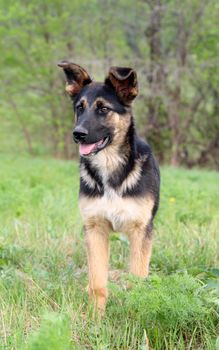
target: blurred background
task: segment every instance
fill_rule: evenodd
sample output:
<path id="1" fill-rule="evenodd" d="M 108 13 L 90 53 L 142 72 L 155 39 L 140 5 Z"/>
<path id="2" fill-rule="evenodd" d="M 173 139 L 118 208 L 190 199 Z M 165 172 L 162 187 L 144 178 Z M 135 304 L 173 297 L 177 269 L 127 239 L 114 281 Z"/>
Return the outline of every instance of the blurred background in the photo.
<path id="1" fill-rule="evenodd" d="M 29 154 L 33 156 L 54 157 L 66 159 L 77 157 L 77 149 L 72 140 L 72 130 L 74 118 L 70 101 L 64 92 L 65 83 L 63 73 L 57 66 L 57 62 L 63 59 L 68 59 L 83 66 L 97 80 L 103 80 L 111 65 L 130 66 L 137 70 L 140 87 L 140 93 L 134 105 L 134 110 L 139 134 L 148 140 L 160 162 L 176 166 L 181 165 L 189 167 L 198 166 L 219 169 L 219 28 L 218 24 L 219 12 L 219 2 L 215 0 L 95 0 L 1 0 L 0 23 L 0 63 L 1 67 L 0 108 L 0 152 L 6 154 Z"/>

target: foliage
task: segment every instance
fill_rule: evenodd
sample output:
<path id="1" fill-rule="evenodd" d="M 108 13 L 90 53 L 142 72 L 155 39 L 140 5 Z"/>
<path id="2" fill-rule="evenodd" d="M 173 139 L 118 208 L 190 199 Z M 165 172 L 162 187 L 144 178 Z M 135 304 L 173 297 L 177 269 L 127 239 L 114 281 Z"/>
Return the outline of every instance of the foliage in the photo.
<path id="1" fill-rule="evenodd" d="M 67 58 L 86 67 L 97 80 L 103 79 L 110 65 L 132 66 L 137 70 L 140 84 L 140 93 L 134 108 L 140 135 L 148 138 L 161 162 L 169 162 L 174 165 L 183 164 L 190 167 L 196 165 L 218 167 L 219 120 L 218 115 L 218 64 L 215 57 L 218 57 L 218 2 L 199 0 L 185 1 L 161 0 L 129 1 L 120 0 L 116 2 L 112 0 L 77 1 L 59 0 L 50 1 L 2 0 L 0 14 L 0 45 L 1 55 L 0 59 L 2 82 L 0 92 L 2 103 L 0 110 L 1 132 L 0 130 L 1 148 L 10 153 L 26 151 L 33 155 L 52 155 L 69 159 L 76 155 L 76 150 L 72 143 L 71 131 L 74 119 L 70 101 L 65 97 L 63 75 L 57 67 L 57 61 Z"/>
<path id="2" fill-rule="evenodd" d="M 70 350 L 70 339 L 71 334 L 70 323 L 68 319 L 64 316 L 56 315 L 54 312 L 45 316 L 39 331 L 32 336 L 27 346 L 21 348 L 27 350 Z"/>
<path id="3" fill-rule="evenodd" d="M 153 350 L 214 349 L 219 329 L 218 291 L 219 257 L 218 247 L 219 199 L 217 194 L 218 174 L 213 171 L 176 169 L 169 167 L 162 167 L 162 183 L 161 204 L 155 224 L 155 235 L 150 278 L 144 282 L 127 275 L 129 245 L 126 239 L 118 234 L 111 235 L 111 247 L 109 297 L 105 318 L 100 322 L 93 318 L 87 295 L 87 265 L 84 247 L 82 224 L 78 211 L 77 199 L 78 187 L 78 171 L 76 163 L 38 158 L 5 156 L 0 158 L 2 166 L 0 170 L 0 293 L 0 349 L 49 349 L 109 349 L 140 350 L 145 349 L 146 334 Z"/>
<path id="4" fill-rule="evenodd" d="M 183 344 L 187 342 L 181 339 L 189 339 L 191 345 L 202 341 L 200 336 L 204 328 L 206 332 L 212 332 L 218 321 L 218 309 L 215 303 L 214 296 L 218 300 L 216 296 L 218 292 L 215 290 L 213 294 L 209 297 L 208 291 L 206 290 L 205 285 L 200 283 L 197 278 L 190 276 L 186 273 L 175 273 L 168 276 L 164 276 L 153 274 L 148 280 L 143 282 L 131 278 L 131 290 L 123 294 L 118 294 L 117 299 L 117 304 L 112 306 L 113 314 L 118 317 L 138 320 L 142 328 L 147 330 L 147 334 L 152 344 L 156 344 L 156 348 L 161 349 L 166 348 L 167 344 L 173 348 L 182 349 Z M 117 306 L 123 304 L 122 309 Z"/>

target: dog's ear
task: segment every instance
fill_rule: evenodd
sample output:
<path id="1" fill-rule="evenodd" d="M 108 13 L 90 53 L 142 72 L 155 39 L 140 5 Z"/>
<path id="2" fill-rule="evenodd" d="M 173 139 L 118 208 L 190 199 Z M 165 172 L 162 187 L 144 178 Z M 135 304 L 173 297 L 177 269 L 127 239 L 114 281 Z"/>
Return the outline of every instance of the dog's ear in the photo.
<path id="1" fill-rule="evenodd" d="M 78 65 L 71 63 L 67 61 L 62 61 L 57 65 L 62 68 L 63 68 L 66 78 L 66 90 L 71 97 L 74 98 L 86 84 L 89 84 L 92 80 L 88 74 L 83 68 Z"/>
<path id="2" fill-rule="evenodd" d="M 122 102 L 127 105 L 130 105 L 131 103 L 137 95 L 138 93 L 138 88 L 137 75 L 135 71 L 133 69 L 124 67 L 111 67 L 109 71 L 108 75 L 105 80 L 105 84 L 109 85 L 115 89 L 116 93 Z"/>

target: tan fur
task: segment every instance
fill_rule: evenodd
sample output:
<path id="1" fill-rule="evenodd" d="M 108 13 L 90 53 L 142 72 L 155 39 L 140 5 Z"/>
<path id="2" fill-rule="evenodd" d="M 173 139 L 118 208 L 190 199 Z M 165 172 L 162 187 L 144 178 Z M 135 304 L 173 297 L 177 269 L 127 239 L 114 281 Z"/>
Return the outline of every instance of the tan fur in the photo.
<path id="1" fill-rule="evenodd" d="M 86 98 L 84 97 L 82 98 L 78 101 L 77 106 L 80 105 L 81 105 L 85 108 L 88 108 L 88 102 Z M 77 118 L 77 115 L 76 116 Z"/>
<path id="2" fill-rule="evenodd" d="M 141 158 L 135 161 L 135 164 L 133 170 L 131 171 L 118 190 L 119 193 L 121 194 L 129 189 L 132 189 L 136 184 L 140 178 L 141 176 L 141 170 L 142 162 L 146 161 L 145 160 L 145 157 L 141 157 Z"/>
<path id="3" fill-rule="evenodd" d="M 131 223 L 141 223 L 145 226 L 150 221 L 152 213 L 152 209 L 154 205 L 154 200 L 150 197 L 142 198 L 138 197 L 134 198 L 123 198 L 117 194 L 117 192 L 111 189 L 106 191 L 102 197 L 90 198 L 81 196 L 79 200 L 79 204 L 82 217 L 85 222 L 90 218 L 98 216 L 109 221 L 115 231 L 126 232 L 128 228 Z"/>
<path id="4" fill-rule="evenodd" d="M 130 103 L 138 94 L 137 77 L 137 76 L 134 70 L 130 70 L 130 72 L 128 76 L 124 79 L 124 77 L 119 76 L 118 72 L 116 67 L 111 67 L 108 77 L 115 89 L 118 95 L 122 100 L 128 102 L 126 103 Z M 130 73 L 134 74 L 134 81 L 130 85 L 129 81 Z"/>
<path id="5" fill-rule="evenodd" d="M 146 228 L 152 217 L 152 210 L 154 206 L 154 200 L 152 196 L 138 197 L 122 197 L 122 193 L 135 186 L 141 175 L 142 162 L 145 161 L 145 157 L 136 160 L 133 169 L 129 174 L 120 187 L 116 190 L 109 186 L 108 181 L 114 171 L 119 171 L 126 161 L 129 153 L 129 145 L 126 145 L 124 141 L 131 118 L 129 115 L 125 116 L 120 116 L 116 113 L 112 112 L 107 116 L 107 125 L 114 126 L 114 134 L 113 143 L 91 158 L 91 162 L 101 176 L 104 188 L 104 195 L 100 197 L 89 197 L 81 195 L 79 199 L 79 204 L 82 217 L 85 225 L 89 272 L 89 293 L 98 309 L 102 312 L 105 308 L 107 297 L 108 255 L 108 236 L 110 230 L 119 231 L 127 234 L 130 242 L 130 271 L 137 276 L 146 277 L 148 274 L 149 264 L 152 247 L 152 240 L 146 235 Z M 95 188 L 95 183 L 88 173 L 83 165 L 81 165 L 81 177 L 91 188 Z"/>
<path id="6" fill-rule="evenodd" d="M 113 147 L 120 146 L 123 144 L 125 135 L 126 135 L 129 125 L 130 127 L 131 116 L 130 114 L 120 115 L 114 112 L 112 112 L 108 114 L 106 124 L 107 126 L 111 126 L 114 128 Z M 129 151 L 129 145 L 128 144 L 123 146 L 127 147 L 126 148 L 126 151 Z"/>
<path id="7" fill-rule="evenodd" d="M 81 213 L 85 224 L 87 252 L 89 272 L 89 291 L 90 297 L 92 297 L 97 308 L 102 313 L 105 308 L 107 297 L 108 260 L 108 236 L 111 229 L 118 230 L 127 234 L 130 241 L 130 272 L 141 277 L 145 277 L 148 275 L 149 265 L 152 248 L 152 240 L 146 234 L 146 227 L 151 218 L 154 202 L 151 197 L 143 198 L 123 198 L 114 193 L 114 195 L 105 193 L 103 197 L 94 199 L 81 196 L 79 201 Z"/>
<path id="8" fill-rule="evenodd" d="M 85 221 L 86 242 L 88 262 L 89 276 L 89 295 L 93 300 L 96 306 L 100 311 L 104 311 L 106 303 L 107 297 L 107 290 L 108 268 L 108 258 L 109 254 L 108 241 L 109 237 L 110 225 L 108 221 L 99 217 L 91 217 Z"/>
<path id="9" fill-rule="evenodd" d="M 107 186 L 107 182 L 111 173 L 119 169 L 123 166 L 124 166 L 125 160 L 119 154 L 117 150 L 118 146 L 111 145 L 107 147 L 107 153 L 105 148 L 91 159 L 91 161 L 93 166 L 97 169 L 101 176 L 104 187 L 105 189 Z M 110 191 L 112 189 L 109 189 L 109 193 Z"/>
<path id="10" fill-rule="evenodd" d="M 65 90 L 71 96 L 78 94 L 84 85 L 84 81 L 86 80 L 90 80 L 90 78 L 87 72 L 81 67 L 80 66 L 73 63 L 68 62 L 64 61 L 66 62 L 61 61 L 58 65 L 64 69 L 72 72 L 74 76 L 74 80 L 70 79 L 70 82 L 67 77 L 67 82 Z"/>
<path id="11" fill-rule="evenodd" d="M 101 97 L 97 98 L 97 100 L 95 100 L 94 104 L 93 102 L 94 107 L 99 106 L 97 105 L 102 104 L 104 106 L 111 108 L 113 108 L 113 105 L 108 101 L 103 98 L 99 98 Z"/>
<path id="12" fill-rule="evenodd" d="M 84 181 L 90 188 L 94 189 L 96 184 L 92 177 L 90 176 L 85 167 L 83 163 L 81 164 L 80 165 L 80 175 L 81 177 Z M 97 183 L 97 187 L 99 187 L 98 185 Z"/>
<path id="13" fill-rule="evenodd" d="M 151 220 L 154 203 L 153 195 L 148 194 L 144 197 L 138 196 L 123 197 L 123 194 L 129 190 L 133 189 L 141 177 L 142 165 L 146 156 L 136 160 L 132 170 L 128 173 L 126 178 L 120 186 L 115 190 L 108 180 L 117 173 L 119 177 L 120 171 L 129 160 L 131 149 L 127 132 L 132 121 L 132 116 L 131 111 L 128 107 L 137 95 L 138 91 L 137 74 L 132 68 L 112 67 L 111 68 L 105 82 L 114 88 L 116 94 L 126 107 L 127 113 L 120 115 L 114 112 L 111 104 L 103 98 L 97 97 L 93 104 L 89 105 L 85 97 L 82 97 L 76 104 L 83 103 L 83 107 L 93 115 L 93 111 L 97 108 L 106 106 L 112 109 L 101 120 L 101 127 L 105 127 L 112 131 L 113 137 L 110 143 L 98 153 L 90 157 L 90 164 L 98 173 L 101 178 L 104 189 L 102 197 L 80 195 L 79 204 L 85 227 L 89 274 L 89 293 L 96 307 L 102 312 L 105 308 L 107 297 L 108 261 L 109 257 L 109 233 L 111 230 L 123 232 L 128 235 L 130 243 L 130 271 L 138 276 L 145 277 L 147 276 L 152 247 L 152 239 L 147 233 L 147 227 Z M 58 64 L 64 69 L 67 81 L 66 90 L 73 99 L 86 84 L 95 86 L 88 74 L 82 67 L 70 62 L 63 61 Z M 86 167 L 82 162 L 80 170 L 81 177 L 91 190 L 99 186 L 86 169 Z"/>
<path id="14" fill-rule="evenodd" d="M 78 85 L 74 84 L 75 85 L 66 83 L 65 91 L 70 95 L 72 95 L 77 91 L 79 91 L 80 87 Z"/>
<path id="15" fill-rule="evenodd" d="M 105 185 L 111 173 L 117 170 L 124 165 L 125 161 L 126 161 L 125 157 L 129 150 L 129 145 L 124 145 L 124 152 L 121 153 L 120 147 L 124 144 L 124 139 L 128 128 L 130 124 L 130 115 L 121 116 L 115 112 L 111 112 L 107 117 L 107 121 L 106 122 L 107 126 L 114 126 L 114 134 L 113 143 L 94 156 L 91 160 L 93 166 L 97 168 L 102 177 L 104 183 Z"/>
<path id="16" fill-rule="evenodd" d="M 149 264 L 151 256 L 152 250 L 152 239 L 146 235 L 146 232 L 145 227 L 140 228 L 142 227 L 137 228 L 137 226 L 134 230 L 130 230 L 129 236 L 130 244 L 130 272 L 137 276 L 143 277 L 147 277 L 149 272 Z"/>
<path id="17" fill-rule="evenodd" d="M 93 303 L 94 302 L 95 309 L 96 309 L 102 314 L 104 314 L 105 309 L 107 300 L 108 293 L 107 288 L 91 289 L 89 287 L 89 293 L 90 299 Z"/>

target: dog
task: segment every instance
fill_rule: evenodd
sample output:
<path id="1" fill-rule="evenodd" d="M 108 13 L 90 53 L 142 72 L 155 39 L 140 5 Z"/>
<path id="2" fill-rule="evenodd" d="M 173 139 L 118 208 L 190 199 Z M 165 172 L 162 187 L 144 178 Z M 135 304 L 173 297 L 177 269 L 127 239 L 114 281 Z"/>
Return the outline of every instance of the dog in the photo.
<path id="1" fill-rule="evenodd" d="M 72 100 L 76 121 L 73 136 L 74 141 L 79 144 L 80 162 L 80 182 L 79 205 L 84 225 L 85 237 L 87 251 L 89 282 L 89 295 L 94 302 L 97 310 L 103 313 L 106 305 L 108 293 L 107 288 L 109 249 L 109 231 L 118 231 L 127 235 L 130 243 L 130 272 L 135 275 L 144 278 L 148 276 L 150 259 L 152 250 L 152 240 L 153 220 L 158 208 L 159 202 L 160 175 L 158 165 L 148 144 L 139 138 L 136 133 L 132 109 L 132 103 L 138 93 L 137 73 L 132 69 L 123 67 L 111 67 L 104 83 L 94 82 L 85 69 L 76 64 L 66 61 L 62 61 L 57 65 L 64 70 L 66 81 L 66 89 Z"/>

